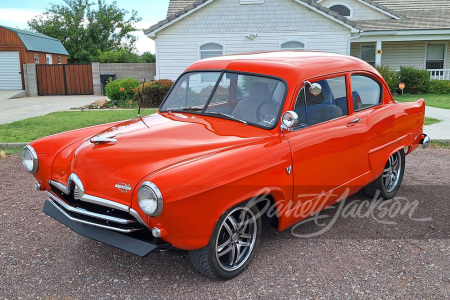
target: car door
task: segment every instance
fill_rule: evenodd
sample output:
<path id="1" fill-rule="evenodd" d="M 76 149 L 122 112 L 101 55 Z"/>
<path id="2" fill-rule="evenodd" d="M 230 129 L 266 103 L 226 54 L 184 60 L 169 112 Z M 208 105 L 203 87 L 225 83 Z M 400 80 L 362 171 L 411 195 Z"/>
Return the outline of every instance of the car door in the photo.
<path id="1" fill-rule="evenodd" d="M 321 96 L 314 96 L 309 91 L 309 85 L 306 83 L 306 99 L 304 86 L 298 95 L 294 110 L 299 116 L 300 124 L 291 131 L 284 130 L 284 136 L 289 142 L 291 148 L 293 164 L 292 171 L 294 186 L 292 222 L 306 217 L 322 209 L 326 204 L 336 200 L 359 188 L 364 176 L 369 170 L 368 158 L 365 143 L 365 126 L 357 116 L 353 115 L 353 111 L 349 105 L 353 101 L 350 89 L 350 76 L 343 75 L 312 81 L 320 84 L 322 88 Z"/>

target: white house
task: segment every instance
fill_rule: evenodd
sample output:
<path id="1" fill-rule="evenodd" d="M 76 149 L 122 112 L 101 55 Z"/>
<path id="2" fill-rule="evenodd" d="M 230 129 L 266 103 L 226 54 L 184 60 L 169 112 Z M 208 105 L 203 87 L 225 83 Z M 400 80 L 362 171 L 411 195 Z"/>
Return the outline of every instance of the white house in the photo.
<path id="1" fill-rule="evenodd" d="M 450 0 L 259 0 L 170 0 L 167 18 L 144 31 L 147 36 L 155 40 L 156 50 L 157 78 L 175 79 L 185 68 L 198 59 L 219 55 L 256 51 L 291 49 L 317 50 L 354 55 L 374 65 L 388 65 L 396 70 L 404 65 L 429 70 L 433 78 L 441 78 L 450 79 L 450 66 L 446 60 L 450 55 Z"/>

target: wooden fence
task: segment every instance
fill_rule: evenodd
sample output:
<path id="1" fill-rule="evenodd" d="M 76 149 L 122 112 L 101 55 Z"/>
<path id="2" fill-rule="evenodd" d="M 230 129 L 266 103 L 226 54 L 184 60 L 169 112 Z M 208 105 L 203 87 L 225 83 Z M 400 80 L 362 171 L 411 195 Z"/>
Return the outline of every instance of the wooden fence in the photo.
<path id="1" fill-rule="evenodd" d="M 36 65 L 38 89 L 38 95 L 42 96 L 47 95 L 90 95 L 94 94 L 92 72 L 92 67 L 90 64 L 80 65 L 67 65 L 59 64 L 57 65 Z"/>

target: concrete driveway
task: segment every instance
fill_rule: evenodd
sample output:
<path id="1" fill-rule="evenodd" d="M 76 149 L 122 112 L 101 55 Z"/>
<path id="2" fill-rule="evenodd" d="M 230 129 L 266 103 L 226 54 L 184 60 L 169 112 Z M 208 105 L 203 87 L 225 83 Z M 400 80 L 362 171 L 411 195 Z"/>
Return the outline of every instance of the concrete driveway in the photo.
<path id="1" fill-rule="evenodd" d="M 98 99 L 105 98 L 105 96 L 81 95 L 76 95 L 72 96 L 51 96 L 29 97 L 10 99 L 0 99 L 0 124 L 8 123 L 20 120 L 43 115 L 52 112 L 67 110 L 75 107 L 79 107 L 90 104 Z"/>
<path id="2" fill-rule="evenodd" d="M 450 141 L 450 109 L 445 109 L 437 108 L 426 106 L 426 110 L 425 113 L 426 117 L 430 117 L 435 118 L 441 120 L 441 122 L 426 126 L 424 126 L 424 132 L 433 140 Z"/>

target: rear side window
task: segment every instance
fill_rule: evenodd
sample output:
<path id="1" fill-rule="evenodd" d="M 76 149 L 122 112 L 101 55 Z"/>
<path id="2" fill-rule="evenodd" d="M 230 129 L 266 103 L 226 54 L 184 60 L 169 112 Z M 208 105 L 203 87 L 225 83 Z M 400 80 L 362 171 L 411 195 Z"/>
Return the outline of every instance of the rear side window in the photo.
<path id="1" fill-rule="evenodd" d="M 357 111 L 380 104 L 381 102 L 381 85 L 377 81 L 370 77 L 362 75 L 352 75 L 351 78 L 353 105 L 354 111 Z"/>

